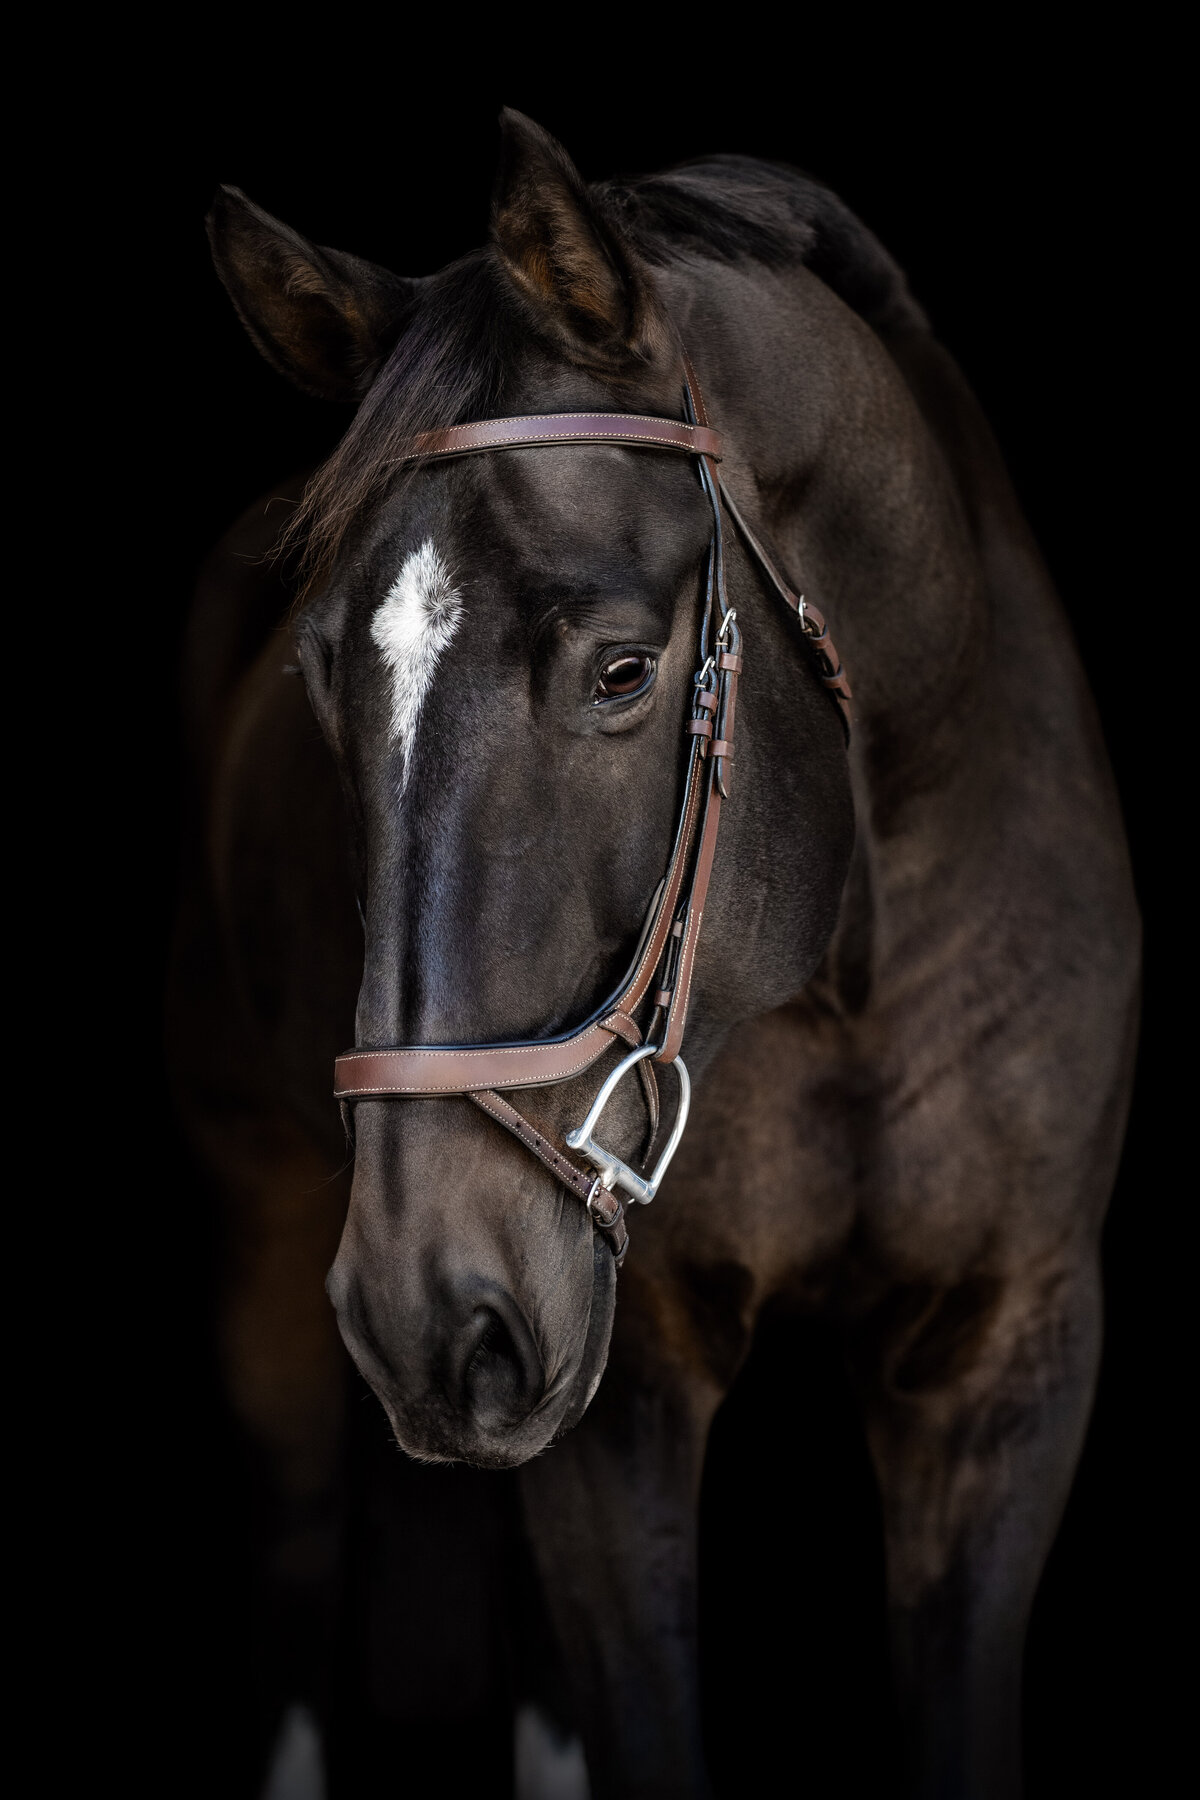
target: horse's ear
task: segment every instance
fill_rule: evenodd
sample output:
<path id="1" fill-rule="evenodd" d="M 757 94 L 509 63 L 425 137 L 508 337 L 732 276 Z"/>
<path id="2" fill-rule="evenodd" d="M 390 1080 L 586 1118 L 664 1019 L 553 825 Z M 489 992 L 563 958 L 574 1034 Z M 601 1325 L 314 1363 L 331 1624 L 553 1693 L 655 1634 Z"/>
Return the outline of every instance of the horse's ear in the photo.
<path id="1" fill-rule="evenodd" d="M 571 159 L 559 143 L 526 116 L 506 107 L 501 115 L 501 154 L 493 201 L 492 240 L 508 273 L 545 328 L 575 361 L 611 368 L 652 360 L 668 341 L 665 317 L 646 276 L 617 230 L 599 213 Z"/>
<path id="2" fill-rule="evenodd" d="M 401 330 L 418 284 L 343 252 L 316 246 L 253 203 L 237 187 L 221 186 L 206 221 L 215 266 L 251 339 L 270 364 L 310 394 L 349 402 L 362 397 Z"/>

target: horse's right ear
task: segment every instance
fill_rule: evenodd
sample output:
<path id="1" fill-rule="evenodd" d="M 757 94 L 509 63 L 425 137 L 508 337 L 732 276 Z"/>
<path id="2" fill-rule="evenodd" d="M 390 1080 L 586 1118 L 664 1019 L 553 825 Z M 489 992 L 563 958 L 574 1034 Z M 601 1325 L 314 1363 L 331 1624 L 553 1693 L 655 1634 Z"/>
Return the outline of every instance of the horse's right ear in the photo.
<path id="1" fill-rule="evenodd" d="M 645 271 L 613 225 L 599 212 L 572 161 L 562 146 L 536 123 L 508 107 L 501 112 L 501 153 L 493 199 L 492 240 L 506 272 L 543 328 L 575 361 L 609 370 L 649 363 L 669 347 L 671 340 L 664 316 Z"/>
<path id="2" fill-rule="evenodd" d="M 253 203 L 237 187 L 221 186 L 206 222 L 216 269 L 252 341 L 271 365 L 309 393 L 332 400 L 353 401 L 362 397 L 401 332 L 418 284 L 343 252 L 316 246 Z"/>

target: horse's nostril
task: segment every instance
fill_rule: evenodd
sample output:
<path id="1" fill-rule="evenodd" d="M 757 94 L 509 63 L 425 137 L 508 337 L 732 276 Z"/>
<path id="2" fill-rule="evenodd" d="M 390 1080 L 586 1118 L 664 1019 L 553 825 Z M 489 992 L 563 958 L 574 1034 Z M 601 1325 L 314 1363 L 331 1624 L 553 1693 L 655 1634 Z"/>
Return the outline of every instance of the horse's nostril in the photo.
<path id="1" fill-rule="evenodd" d="M 459 1371 L 459 1406 L 481 1422 L 512 1421 L 525 1416 L 541 1397 L 543 1379 L 541 1361 L 523 1320 L 505 1318 L 491 1305 L 476 1308 L 460 1337 L 456 1360 Z"/>
<path id="2" fill-rule="evenodd" d="M 477 1343 L 471 1353 L 464 1372 L 464 1380 L 469 1384 L 473 1374 L 486 1356 L 494 1350 L 503 1355 L 508 1334 L 501 1321 L 493 1314 L 487 1314 Z"/>

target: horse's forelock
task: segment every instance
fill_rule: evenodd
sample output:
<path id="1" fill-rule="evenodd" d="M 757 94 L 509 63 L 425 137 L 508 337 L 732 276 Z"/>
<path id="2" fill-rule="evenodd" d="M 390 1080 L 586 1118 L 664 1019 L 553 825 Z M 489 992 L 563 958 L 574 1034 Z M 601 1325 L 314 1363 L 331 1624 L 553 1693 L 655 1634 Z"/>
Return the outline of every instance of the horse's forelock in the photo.
<path id="1" fill-rule="evenodd" d="M 284 553 L 299 554 L 306 593 L 327 576 L 346 540 L 396 480 L 399 455 L 407 442 L 419 432 L 438 429 L 498 411 L 512 349 L 513 323 L 503 277 L 486 251 L 477 252 L 444 270 L 427 282 L 414 316 L 363 401 L 344 437 L 310 482 L 281 547 Z"/>

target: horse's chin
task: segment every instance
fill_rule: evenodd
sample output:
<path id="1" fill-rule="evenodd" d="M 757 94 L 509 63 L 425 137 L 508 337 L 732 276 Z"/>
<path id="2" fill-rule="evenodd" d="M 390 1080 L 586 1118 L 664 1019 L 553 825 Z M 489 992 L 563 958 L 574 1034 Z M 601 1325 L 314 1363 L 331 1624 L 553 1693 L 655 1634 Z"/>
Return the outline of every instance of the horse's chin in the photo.
<path id="1" fill-rule="evenodd" d="M 610 1250 L 598 1234 L 593 1237 L 593 1277 L 588 1329 L 578 1366 L 567 1390 L 562 1414 L 546 1445 L 555 1443 L 579 1423 L 598 1390 L 606 1365 L 614 1318 L 617 1281 L 616 1265 Z"/>
<path id="2" fill-rule="evenodd" d="M 600 1386 L 607 1360 L 615 1310 L 616 1268 L 610 1251 L 598 1235 L 593 1241 L 593 1266 L 587 1328 L 582 1348 L 572 1368 L 561 1373 L 548 1394 L 523 1418 L 488 1424 L 423 1410 L 418 1418 L 406 1417 L 381 1395 L 399 1449 L 415 1461 L 436 1464 L 461 1463 L 493 1471 L 519 1467 L 557 1442 L 579 1423 Z"/>

